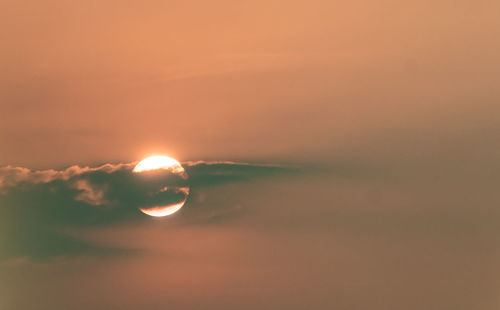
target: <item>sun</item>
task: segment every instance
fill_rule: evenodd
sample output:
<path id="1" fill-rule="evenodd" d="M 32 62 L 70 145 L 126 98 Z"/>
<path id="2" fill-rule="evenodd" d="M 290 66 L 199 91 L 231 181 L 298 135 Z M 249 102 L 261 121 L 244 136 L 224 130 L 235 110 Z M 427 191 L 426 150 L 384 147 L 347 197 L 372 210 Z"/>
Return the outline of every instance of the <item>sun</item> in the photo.
<path id="1" fill-rule="evenodd" d="M 155 175 L 162 175 L 166 176 L 172 174 L 176 175 L 185 180 L 187 179 L 187 174 L 181 164 L 176 160 L 170 157 L 162 155 L 154 155 L 146 158 L 142 160 L 134 167 L 133 172 L 139 174 L 147 174 L 152 173 Z M 138 206 L 141 212 L 147 215 L 155 217 L 162 217 L 174 214 L 182 208 L 186 201 L 189 194 L 189 187 L 169 186 L 162 185 L 162 189 L 155 189 L 150 192 L 149 195 L 152 199 L 159 198 L 167 192 L 178 193 L 183 193 L 184 197 L 182 200 L 175 203 L 161 204 L 154 206 Z"/>
<path id="2" fill-rule="evenodd" d="M 166 206 L 158 206 L 146 208 L 140 208 L 140 211 L 147 215 L 155 217 L 162 217 L 174 214 L 182 208 L 186 200 L 184 200 L 178 203 Z"/>
<path id="3" fill-rule="evenodd" d="M 137 173 L 158 170 L 168 170 L 174 173 L 184 173 L 184 169 L 180 163 L 176 160 L 170 157 L 162 155 L 151 156 L 146 158 L 142 160 L 134 167 L 133 172 Z"/>

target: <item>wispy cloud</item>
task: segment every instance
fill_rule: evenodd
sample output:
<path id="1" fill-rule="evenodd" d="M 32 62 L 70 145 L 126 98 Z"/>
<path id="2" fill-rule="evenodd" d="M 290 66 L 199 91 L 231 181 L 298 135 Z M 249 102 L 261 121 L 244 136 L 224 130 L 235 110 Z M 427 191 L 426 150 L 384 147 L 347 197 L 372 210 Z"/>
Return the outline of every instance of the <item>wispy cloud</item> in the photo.
<path id="1" fill-rule="evenodd" d="M 33 170 L 23 167 L 8 166 L 0 167 L 0 189 L 6 190 L 6 188 L 13 187 L 23 182 L 30 183 L 47 183 L 56 180 L 68 180 L 76 176 L 86 173 L 101 171 L 108 173 L 114 172 L 120 169 L 130 169 L 136 163 L 128 163 L 124 164 L 120 163 L 121 164 L 106 164 L 96 167 L 90 167 L 88 166 L 82 167 L 75 165 L 63 170 L 56 170 L 52 169 L 44 170 Z"/>

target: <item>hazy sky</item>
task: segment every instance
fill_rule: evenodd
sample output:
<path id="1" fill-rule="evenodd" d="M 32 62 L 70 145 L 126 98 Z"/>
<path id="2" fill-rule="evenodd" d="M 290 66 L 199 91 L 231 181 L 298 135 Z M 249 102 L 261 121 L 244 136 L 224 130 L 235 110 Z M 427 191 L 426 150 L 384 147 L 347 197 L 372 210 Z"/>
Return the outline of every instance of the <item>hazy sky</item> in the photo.
<path id="1" fill-rule="evenodd" d="M 405 139 L 406 135 L 454 135 L 481 126 L 483 117 L 489 121 L 498 110 L 498 83 L 500 43 L 498 39 L 498 1 L 286 1 L 139 1 L 55 1 L 1 1 L 0 6 L 0 103 L 0 163 L 39 167 L 99 161 L 136 160 L 152 152 L 163 151 L 181 159 L 230 157 L 235 158 L 282 156 L 297 158 L 322 157 L 343 153 L 349 154 L 378 147 L 367 145 L 376 139 Z"/>
<path id="2" fill-rule="evenodd" d="M 500 1 L 393 1 L 218 1 L 61 1 L 0 1 L 0 310 L 119 309 L 316 309 L 363 310 L 410 309 L 497 310 L 500 305 L 499 230 L 500 134 L 500 38 Z M 137 203 L 150 198 L 144 184 L 130 173 L 135 161 L 153 153 L 165 153 L 185 163 L 191 193 L 185 206 L 171 218 L 154 219 L 137 212 Z"/>

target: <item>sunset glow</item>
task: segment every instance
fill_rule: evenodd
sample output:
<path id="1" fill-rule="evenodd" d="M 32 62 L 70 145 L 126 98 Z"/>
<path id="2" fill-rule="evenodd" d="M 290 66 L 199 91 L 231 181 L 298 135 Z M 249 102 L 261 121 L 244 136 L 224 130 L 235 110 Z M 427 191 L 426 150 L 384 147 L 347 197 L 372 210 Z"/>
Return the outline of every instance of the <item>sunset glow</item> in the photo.
<path id="1" fill-rule="evenodd" d="M 468 310 L 500 310 L 500 86 L 500 0 L 470 1 L 435 0 L 333 1 L 329 0 L 173 1 L 136 1 L 0 0 L 0 295 L 0 310 Z"/>
<path id="2" fill-rule="evenodd" d="M 170 215 L 176 212 L 181 209 L 185 202 L 185 200 L 179 203 L 165 206 L 157 206 L 150 208 L 140 208 L 140 211 L 148 215 L 156 217 L 161 217 Z"/>
<path id="3" fill-rule="evenodd" d="M 184 169 L 180 163 L 176 160 L 170 157 L 161 155 L 157 155 L 155 156 L 151 156 L 144 159 L 137 164 L 133 170 L 133 172 L 142 172 L 158 170 L 169 170 L 175 173 L 180 173 L 184 172 Z"/>

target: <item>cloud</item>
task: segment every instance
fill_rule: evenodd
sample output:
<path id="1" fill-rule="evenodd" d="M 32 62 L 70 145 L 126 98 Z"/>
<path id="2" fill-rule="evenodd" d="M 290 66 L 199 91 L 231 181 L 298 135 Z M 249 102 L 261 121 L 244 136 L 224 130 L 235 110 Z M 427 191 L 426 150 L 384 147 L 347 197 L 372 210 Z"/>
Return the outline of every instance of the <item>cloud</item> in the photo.
<path id="1" fill-rule="evenodd" d="M 86 180 L 79 180 L 74 183 L 74 188 L 81 191 L 76 197 L 75 195 L 75 200 L 79 200 L 93 205 L 101 205 L 110 203 L 104 200 L 104 192 L 107 188 L 107 186 L 98 187 L 93 185 Z"/>
<path id="2" fill-rule="evenodd" d="M 82 167 L 76 165 L 60 171 L 51 169 L 45 170 L 36 170 L 34 171 L 27 168 L 10 166 L 0 167 L 0 188 L 5 192 L 5 188 L 13 187 L 23 182 L 30 183 L 47 183 L 56 180 L 68 180 L 76 176 L 86 173 L 100 171 L 111 173 L 121 169 L 128 169 L 134 166 L 135 162 L 133 163 L 121 164 L 105 164 L 101 166 L 92 168 L 88 166 Z"/>
<path id="3" fill-rule="evenodd" d="M 107 249 L 92 244 L 77 237 L 68 235 L 65 231 L 73 229 L 96 227 L 118 222 L 151 220 L 138 211 L 138 207 L 154 206 L 174 203 L 189 198 L 184 209 L 193 208 L 194 212 L 186 212 L 185 216 L 207 212 L 206 208 L 196 209 L 197 201 L 204 199 L 206 195 L 218 195 L 218 187 L 237 182 L 248 182 L 258 178 L 286 175 L 299 172 L 299 168 L 260 164 L 242 163 L 223 161 L 196 161 L 182 164 L 190 178 L 170 173 L 154 173 L 139 175 L 131 172 L 136 163 L 105 164 L 97 167 L 87 167 L 73 166 L 63 170 L 32 170 L 22 167 L 0 167 L 0 261 L 20 257 L 27 257 L 33 259 L 42 259 L 60 255 L 114 253 L 118 249 Z M 210 211 L 222 207 L 214 205 Z"/>

